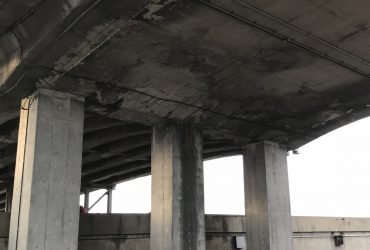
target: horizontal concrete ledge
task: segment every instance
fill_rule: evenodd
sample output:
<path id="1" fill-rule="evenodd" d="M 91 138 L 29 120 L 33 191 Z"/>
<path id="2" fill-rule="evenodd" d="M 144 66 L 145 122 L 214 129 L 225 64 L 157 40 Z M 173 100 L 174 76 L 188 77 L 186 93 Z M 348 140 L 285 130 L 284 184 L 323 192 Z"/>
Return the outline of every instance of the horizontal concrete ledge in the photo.
<path id="1" fill-rule="evenodd" d="M 102 214 L 90 214 L 88 215 L 82 215 L 80 222 L 80 236 L 105 235 L 134 235 L 149 234 L 150 230 L 150 214 L 114 214 L 110 215 Z M 370 232 L 370 218 L 337 218 L 315 217 L 292 217 L 293 231 L 297 233 L 309 233 L 332 232 Z M 206 233 L 215 235 L 221 233 L 243 234 L 245 231 L 245 221 L 244 216 L 226 215 L 206 215 Z"/>
<path id="2" fill-rule="evenodd" d="M 353 218 L 323 217 L 293 217 L 293 232 L 370 232 L 370 218 Z"/>
<path id="3" fill-rule="evenodd" d="M 132 236 L 139 235 L 149 235 L 150 231 L 150 214 L 81 214 L 80 221 L 80 228 L 79 233 L 80 237 L 87 236 L 122 235 Z M 293 229 L 295 233 L 309 233 L 332 232 L 370 232 L 370 218 L 337 218 L 315 217 L 292 217 Z M 245 230 L 245 225 L 244 216 L 224 215 L 206 215 L 206 230 L 208 235 L 216 235 L 219 233 L 244 234 Z M 8 238 L 10 214 L 6 213 L 0 213 L 0 238 Z"/>

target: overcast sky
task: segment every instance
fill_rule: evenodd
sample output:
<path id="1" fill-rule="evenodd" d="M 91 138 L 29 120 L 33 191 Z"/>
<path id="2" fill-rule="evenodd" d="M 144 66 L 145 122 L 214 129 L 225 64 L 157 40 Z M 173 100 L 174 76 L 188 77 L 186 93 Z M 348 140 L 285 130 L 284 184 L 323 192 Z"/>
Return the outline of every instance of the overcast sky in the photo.
<path id="1" fill-rule="evenodd" d="M 370 117 L 336 130 L 302 147 L 299 155 L 289 155 L 288 161 L 292 216 L 313 216 L 370 217 Z M 209 214 L 244 214 L 244 201 L 242 156 L 235 156 L 204 162 L 205 186 L 205 211 Z M 148 176 L 118 185 L 113 193 L 113 213 L 150 213 L 150 176 Z M 90 212 L 106 212 L 106 207 L 106 198 L 105 198 Z M 91 198 L 91 204 L 105 191 L 97 191 Z"/>

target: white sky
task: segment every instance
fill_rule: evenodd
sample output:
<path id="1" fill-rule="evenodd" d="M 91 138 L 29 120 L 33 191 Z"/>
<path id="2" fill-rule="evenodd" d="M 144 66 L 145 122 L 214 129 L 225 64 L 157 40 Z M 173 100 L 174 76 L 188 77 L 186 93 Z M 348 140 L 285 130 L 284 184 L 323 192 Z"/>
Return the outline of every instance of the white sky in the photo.
<path id="1" fill-rule="evenodd" d="M 299 155 L 289 155 L 288 160 L 291 202 L 292 216 L 329 216 L 352 217 L 370 217 L 370 117 L 336 130 L 302 147 Z M 242 156 L 235 156 L 204 162 L 205 188 L 205 210 L 207 214 L 244 214 L 244 201 Z M 117 185 L 116 189 L 113 193 L 113 213 L 150 213 L 150 175 Z M 101 202 L 97 204 L 90 212 L 106 212 L 106 196 Z M 106 191 L 98 191 L 91 195 L 90 204 L 93 204 L 100 194 Z"/>

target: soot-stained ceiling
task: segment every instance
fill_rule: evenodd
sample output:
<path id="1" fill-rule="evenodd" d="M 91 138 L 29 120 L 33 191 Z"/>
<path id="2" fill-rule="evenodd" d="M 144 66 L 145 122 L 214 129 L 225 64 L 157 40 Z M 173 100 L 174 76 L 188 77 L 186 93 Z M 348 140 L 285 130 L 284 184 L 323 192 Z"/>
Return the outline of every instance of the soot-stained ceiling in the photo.
<path id="1" fill-rule="evenodd" d="M 0 173 L 9 177 L 14 166 L 17 123 L 20 99 L 30 94 L 38 87 L 69 92 L 86 98 L 86 126 L 91 128 L 85 131 L 83 183 L 110 183 L 148 173 L 150 154 L 150 126 L 165 119 L 190 120 L 203 126 L 205 141 L 205 157 L 213 157 L 238 153 L 241 145 L 258 140 L 273 140 L 294 149 L 338 127 L 366 116 L 370 114 L 370 52 L 367 47 L 370 42 L 369 27 L 370 5 L 367 0 L 346 1 L 292 0 L 277 1 L 267 0 L 207 0 L 180 1 L 176 0 L 74 1 L 22 1 L 0 2 L 0 43 L 2 50 L 0 57 L 0 156 Z M 105 128 L 102 124 L 111 124 Z"/>

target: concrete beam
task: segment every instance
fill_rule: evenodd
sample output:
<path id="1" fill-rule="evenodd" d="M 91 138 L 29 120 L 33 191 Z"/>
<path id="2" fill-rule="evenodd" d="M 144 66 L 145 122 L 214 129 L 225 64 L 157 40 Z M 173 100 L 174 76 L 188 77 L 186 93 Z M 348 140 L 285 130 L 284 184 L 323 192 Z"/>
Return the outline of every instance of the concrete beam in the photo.
<path id="1" fill-rule="evenodd" d="M 150 145 L 151 135 L 149 134 L 144 134 L 136 136 L 131 136 L 127 138 L 120 140 L 114 141 L 97 147 L 90 151 L 91 155 L 84 157 L 83 162 L 84 165 L 87 164 L 111 157 L 121 155 L 126 155 L 125 152 L 130 151 L 143 146 Z"/>
<path id="2" fill-rule="evenodd" d="M 93 148 L 109 143 L 124 139 L 129 137 L 141 135 L 146 134 L 150 134 L 150 130 L 148 127 L 138 124 L 130 124 L 128 125 L 118 126 L 97 131 L 98 132 L 87 134 L 84 138 L 84 150 L 86 151 Z"/>
<path id="3" fill-rule="evenodd" d="M 17 159 L 15 177 L 9 241 L 9 250 L 76 250 L 78 237 L 79 204 L 81 169 L 84 106 L 82 98 L 59 92 L 46 90 L 38 90 L 35 94 L 22 100 L 22 102 L 18 141 Z"/>
<path id="4" fill-rule="evenodd" d="M 139 160 L 149 160 L 151 154 L 150 145 L 146 145 L 135 149 L 124 152 L 118 156 L 113 156 L 107 159 L 106 158 L 102 158 L 83 165 L 83 176 L 94 174 L 94 173 L 112 168 L 125 164 Z M 88 157 L 91 159 L 96 155 L 91 154 L 91 155 L 85 156 L 83 157 Z"/>
<path id="5" fill-rule="evenodd" d="M 109 178 L 98 182 L 93 184 L 107 185 L 110 185 L 122 183 L 122 182 L 137 179 L 137 178 L 146 176 L 150 174 L 150 164 L 148 164 L 146 168 L 144 168 L 127 173 Z"/>
<path id="6" fill-rule="evenodd" d="M 137 161 L 126 164 L 119 165 L 119 166 L 114 168 L 108 169 L 104 171 L 99 172 L 87 177 L 82 178 L 83 183 L 90 182 L 100 182 L 104 180 L 109 179 L 113 177 L 127 174 L 131 172 L 132 172 L 150 167 L 150 162 L 149 160 L 147 161 Z"/>
<path id="7" fill-rule="evenodd" d="M 111 142 L 96 148 L 94 153 L 98 154 L 99 155 L 103 158 L 122 154 L 122 153 L 150 144 L 151 137 L 150 133 L 146 133 L 148 134 L 143 134 L 135 136 L 131 136 L 122 140 Z"/>
<path id="8" fill-rule="evenodd" d="M 94 113 L 92 116 L 86 117 L 86 113 L 85 112 L 85 116 L 84 133 L 87 134 L 97 131 L 109 128 L 113 128 L 117 126 L 121 126 L 125 124 L 127 124 L 126 123 L 120 120 L 110 119 L 105 116 L 101 116 Z M 92 113 L 87 113 L 90 114 Z"/>
<path id="9" fill-rule="evenodd" d="M 152 150 L 152 198 L 151 221 L 151 236 L 150 249 L 153 250 L 205 250 L 204 192 L 204 187 L 202 153 L 202 136 L 200 131 L 196 126 L 186 123 L 165 123 L 154 127 L 153 131 Z"/>
<path id="10" fill-rule="evenodd" d="M 292 236 L 289 189 L 287 165 L 287 151 L 275 143 L 269 142 L 259 142 L 261 143 L 249 144 L 243 148 L 244 164 L 245 192 L 246 223 L 247 243 L 248 249 L 259 250 L 292 250 Z"/>

